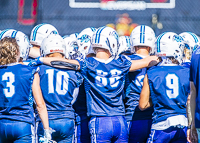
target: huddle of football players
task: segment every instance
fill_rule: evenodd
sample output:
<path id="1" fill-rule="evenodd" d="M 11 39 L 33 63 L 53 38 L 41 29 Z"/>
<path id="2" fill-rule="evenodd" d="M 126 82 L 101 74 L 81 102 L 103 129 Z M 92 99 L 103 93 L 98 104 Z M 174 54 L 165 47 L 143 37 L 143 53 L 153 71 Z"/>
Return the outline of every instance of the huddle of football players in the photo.
<path id="1" fill-rule="evenodd" d="M 82 30 L 80 33 L 75 33 L 61 37 L 55 27 L 49 24 L 38 24 L 31 30 L 30 41 L 23 32 L 12 29 L 1 30 L 0 38 L 0 143 L 5 143 L 10 142 L 19 143 L 28 142 L 33 143 L 42 142 L 46 143 L 50 142 L 67 143 L 126 143 L 175 143 L 198 142 L 200 139 L 200 108 L 198 104 L 200 100 L 198 93 L 200 77 L 198 75 L 200 52 L 200 41 L 196 34 L 189 32 L 184 32 L 179 35 L 173 32 L 165 32 L 156 37 L 153 29 L 145 25 L 140 25 L 134 28 L 130 36 L 118 36 L 118 33 L 112 28 L 104 26 L 97 28 L 90 27 Z"/>

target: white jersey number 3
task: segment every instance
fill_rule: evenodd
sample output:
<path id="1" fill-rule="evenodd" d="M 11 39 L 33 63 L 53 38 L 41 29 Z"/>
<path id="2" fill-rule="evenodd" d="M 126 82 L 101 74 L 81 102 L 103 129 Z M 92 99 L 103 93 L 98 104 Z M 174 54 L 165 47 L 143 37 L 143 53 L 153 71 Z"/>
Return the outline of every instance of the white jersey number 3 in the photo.
<path id="1" fill-rule="evenodd" d="M 170 89 L 166 90 L 166 92 L 167 96 L 171 99 L 172 98 L 176 98 L 179 94 L 179 81 L 178 77 L 174 74 L 169 74 L 165 77 L 166 79 L 166 86 Z"/>
<path id="2" fill-rule="evenodd" d="M 3 89 L 3 91 L 6 97 L 8 98 L 13 96 L 15 92 L 15 86 L 13 84 L 15 81 L 15 75 L 11 72 L 5 72 L 2 76 L 2 81 L 6 81 L 6 88 Z"/>

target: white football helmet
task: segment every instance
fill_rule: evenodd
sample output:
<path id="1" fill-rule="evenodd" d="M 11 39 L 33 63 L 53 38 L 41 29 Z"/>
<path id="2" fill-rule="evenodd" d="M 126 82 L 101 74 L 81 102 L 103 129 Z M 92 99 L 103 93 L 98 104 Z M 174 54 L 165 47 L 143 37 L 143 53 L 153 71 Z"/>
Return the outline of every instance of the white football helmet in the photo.
<path id="1" fill-rule="evenodd" d="M 37 25 L 32 29 L 30 37 L 30 43 L 34 45 L 41 46 L 41 44 L 44 38 L 45 38 L 50 34 L 59 34 L 56 28 L 53 26 L 49 24 L 39 24 Z"/>
<path id="2" fill-rule="evenodd" d="M 89 54 L 92 53 L 94 53 L 93 48 L 92 50 L 91 39 L 93 35 L 96 30 L 96 28 L 90 27 L 88 28 L 87 28 L 81 31 L 78 36 L 77 39 L 77 43 L 79 48 L 78 51 L 84 55 L 84 57 Z"/>
<path id="3" fill-rule="evenodd" d="M 65 54 L 67 59 L 75 59 L 77 55 L 78 47 L 77 42 L 75 41 L 77 41 L 76 37 L 72 36 L 64 36 L 63 38 L 66 44 L 66 54 Z"/>
<path id="4" fill-rule="evenodd" d="M 151 53 L 155 52 L 154 51 L 156 39 L 155 33 L 152 28 L 148 27 L 150 26 L 142 25 L 138 25 L 140 26 L 135 27 L 132 32 L 130 36 L 131 42 L 132 47 L 133 45 L 132 52 L 133 53 L 135 52 L 135 48 L 133 47 L 138 46 L 147 46 L 151 48 L 150 54 Z"/>
<path id="5" fill-rule="evenodd" d="M 77 38 L 79 34 L 78 33 L 75 33 L 68 35 L 73 38 Z"/>
<path id="6" fill-rule="evenodd" d="M 12 29 L 7 29 L 3 31 L 2 31 L 0 35 L 0 39 L 4 39 L 2 38 L 7 37 L 15 38 L 17 42 L 18 46 L 19 44 L 20 56 L 23 60 L 24 61 L 28 58 L 29 52 L 31 45 L 28 39 L 28 38 L 23 32 Z"/>
<path id="7" fill-rule="evenodd" d="M 166 32 L 161 34 L 157 37 L 156 46 L 156 50 L 155 52 L 157 56 L 162 57 L 173 57 L 179 61 L 179 63 L 180 65 L 182 61 L 183 51 L 182 52 L 184 45 L 183 38 L 175 33 L 173 32 Z"/>
<path id="8" fill-rule="evenodd" d="M 199 37 L 195 34 L 191 32 L 184 32 L 180 34 L 179 34 L 183 39 L 185 43 L 185 48 L 189 49 L 191 52 L 192 54 L 192 50 L 193 51 L 198 47 L 200 46 L 200 41 Z"/>
<path id="9" fill-rule="evenodd" d="M 41 56 L 45 57 L 47 55 L 53 53 L 60 53 L 64 55 L 65 57 L 66 52 L 65 54 L 66 50 L 66 45 L 64 40 L 60 35 L 56 34 L 51 34 L 49 35 L 43 40 L 40 48 Z"/>
<path id="10" fill-rule="evenodd" d="M 132 48 L 130 40 L 130 37 L 128 36 L 120 36 L 119 38 L 119 42 L 118 55 L 122 53 L 127 51 L 130 52 L 131 52 L 131 48 Z"/>
<path id="11" fill-rule="evenodd" d="M 99 28 L 98 28 L 94 34 L 92 38 L 92 46 L 93 48 L 95 52 L 95 49 L 94 48 L 97 47 L 101 48 L 106 49 L 109 51 L 112 56 L 116 56 L 118 50 L 119 44 L 119 36 L 118 34 L 113 28 L 104 26 Z"/>

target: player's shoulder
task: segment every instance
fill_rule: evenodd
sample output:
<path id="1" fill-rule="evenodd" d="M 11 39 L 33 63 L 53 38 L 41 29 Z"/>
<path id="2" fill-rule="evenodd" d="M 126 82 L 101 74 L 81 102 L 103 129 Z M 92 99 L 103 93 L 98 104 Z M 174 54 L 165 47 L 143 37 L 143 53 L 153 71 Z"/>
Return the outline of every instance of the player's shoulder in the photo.
<path id="1" fill-rule="evenodd" d="M 137 54 L 131 54 L 133 55 L 128 55 L 128 57 L 132 60 L 137 60 L 142 59 L 144 58 Z"/>
<path id="2" fill-rule="evenodd" d="M 200 58 L 200 47 L 199 47 L 193 52 L 192 56 L 192 60 L 193 58 L 195 60 Z"/>

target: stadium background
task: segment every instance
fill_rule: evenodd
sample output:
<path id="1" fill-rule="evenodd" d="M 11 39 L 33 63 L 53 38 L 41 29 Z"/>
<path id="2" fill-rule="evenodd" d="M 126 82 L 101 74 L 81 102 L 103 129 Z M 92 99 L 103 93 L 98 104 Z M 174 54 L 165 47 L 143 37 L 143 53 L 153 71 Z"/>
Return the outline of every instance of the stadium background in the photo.
<path id="1" fill-rule="evenodd" d="M 97 28 L 101 26 L 108 25 L 116 28 L 120 35 L 129 35 L 133 28 L 138 24 L 143 24 L 147 25 L 151 27 L 155 30 L 156 36 L 163 32 L 168 31 L 176 32 L 178 34 L 182 32 L 187 31 L 193 32 L 200 36 L 200 7 L 200 0 L 155 0 L 123 0 L 0 0 L 0 30 L 11 28 L 22 31 L 29 36 L 32 29 L 36 25 L 42 23 L 48 23 L 54 25 L 58 29 L 60 36 L 68 35 L 74 33 L 78 33 L 85 28 L 89 27 L 93 27 Z M 111 4 L 109 6 L 107 1 L 111 1 Z"/>

